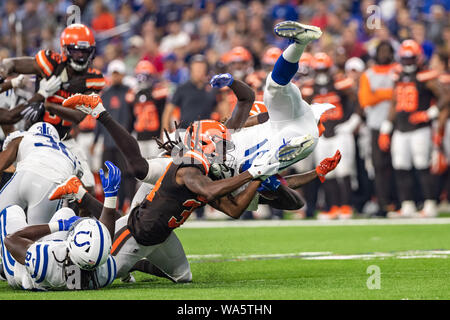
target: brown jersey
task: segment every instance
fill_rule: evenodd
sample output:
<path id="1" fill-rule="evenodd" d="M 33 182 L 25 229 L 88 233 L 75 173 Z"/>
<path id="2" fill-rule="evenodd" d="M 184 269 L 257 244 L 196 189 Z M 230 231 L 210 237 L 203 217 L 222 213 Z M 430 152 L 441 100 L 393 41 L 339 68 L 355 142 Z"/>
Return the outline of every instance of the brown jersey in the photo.
<path id="1" fill-rule="evenodd" d="M 348 120 L 354 111 L 354 108 L 349 101 L 348 96 L 341 91 L 351 87 L 354 84 L 350 78 L 345 78 L 325 85 L 314 84 L 312 92 L 313 96 L 312 99 L 312 103 L 328 103 L 333 104 L 335 108 L 326 111 L 322 116 L 320 120 L 325 128 L 323 135 L 327 138 L 335 136 L 334 128 L 339 124 Z M 312 105 L 313 109 L 314 105 Z"/>
<path id="2" fill-rule="evenodd" d="M 165 106 L 167 97 L 169 93 L 169 87 L 164 83 L 158 83 L 151 87 L 139 90 L 136 94 L 134 94 L 132 99 L 134 116 L 135 116 L 134 129 L 136 132 L 138 141 L 151 139 L 153 137 L 157 137 L 160 135 L 161 127 L 160 128 L 162 114 Z"/>
<path id="3" fill-rule="evenodd" d="M 438 73 L 433 70 L 426 70 L 411 74 L 401 73 L 394 87 L 394 95 L 396 102 L 395 108 L 396 112 L 395 125 L 396 129 L 402 132 L 406 132 L 431 125 L 429 122 L 414 124 L 409 121 L 409 118 L 411 114 L 417 111 L 425 111 L 431 106 L 434 99 L 435 98 L 433 93 L 426 85 L 426 81 L 438 78 Z"/>
<path id="4" fill-rule="evenodd" d="M 189 190 L 185 185 L 179 185 L 176 181 L 176 173 L 181 167 L 193 166 L 198 168 L 206 175 L 208 174 L 209 166 L 203 156 L 196 152 L 190 151 L 181 159 L 182 164 L 176 164 L 172 162 L 168 165 L 164 173 L 159 179 L 152 190 L 141 204 L 130 212 L 128 222 L 128 229 L 138 243 L 146 246 L 159 244 L 166 240 L 172 231 L 182 225 L 196 208 L 204 206 L 206 203 L 205 199 Z"/>
<path id="5" fill-rule="evenodd" d="M 74 94 L 79 93 L 85 94 L 93 92 L 98 93 L 102 90 L 106 83 L 102 73 L 96 69 L 90 68 L 82 72 L 75 72 L 69 76 L 67 71 L 68 63 L 67 58 L 54 51 L 48 50 L 41 50 L 36 54 L 35 59 L 37 63 L 47 79 L 54 75 L 61 77 L 62 81 L 61 89 L 52 96 L 48 97 L 46 101 L 61 105 L 64 100 Z M 46 111 L 42 120 L 43 121 L 50 123 L 56 128 L 61 138 L 62 139 L 67 137 L 73 124 L 69 121 L 62 119 L 58 116 Z"/>

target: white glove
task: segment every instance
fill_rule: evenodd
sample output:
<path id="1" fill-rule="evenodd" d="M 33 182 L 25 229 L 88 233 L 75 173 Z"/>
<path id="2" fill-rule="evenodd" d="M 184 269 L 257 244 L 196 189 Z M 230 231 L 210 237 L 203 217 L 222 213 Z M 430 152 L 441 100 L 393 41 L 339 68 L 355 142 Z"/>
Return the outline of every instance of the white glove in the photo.
<path id="1" fill-rule="evenodd" d="M 278 173 L 279 166 L 280 164 L 278 160 L 278 150 L 274 149 L 264 153 L 260 153 L 253 161 L 251 166 L 248 171 L 254 179 L 259 178 L 264 180 L 268 177 Z"/>
<path id="2" fill-rule="evenodd" d="M 11 84 L 13 88 L 22 88 L 25 84 L 24 79 L 24 75 L 20 75 L 12 79 L 11 80 Z"/>
<path id="3" fill-rule="evenodd" d="M 46 99 L 47 98 L 55 93 L 60 89 L 62 81 L 61 81 L 60 77 L 53 76 L 48 79 L 43 78 L 40 82 L 40 84 L 38 94 L 39 94 Z"/>

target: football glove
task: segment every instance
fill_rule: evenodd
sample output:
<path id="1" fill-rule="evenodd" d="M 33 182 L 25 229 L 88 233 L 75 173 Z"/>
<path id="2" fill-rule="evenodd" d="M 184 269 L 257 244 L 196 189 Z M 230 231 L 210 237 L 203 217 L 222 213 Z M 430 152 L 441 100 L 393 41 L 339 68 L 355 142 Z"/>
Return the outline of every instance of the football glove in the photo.
<path id="1" fill-rule="evenodd" d="M 95 118 L 98 119 L 98 118 L 102 112 L 106 111 L 102 103 L 100 96 L 94 93 L 90 95 L 76 94 L 68 98 L 63 101 L 63 106 L 74 109 L 78 109 L 84 113 L 89 114 Z"/>
<path id="2" fill-rule="evenodd" d="M 11 84 L 13 88 L 20 88 L 24 86 L 25 84 L 24 79 L 24 75 L 20 75 L 12 79 L 11 80 Z"/>
<path id="3" fill-rule="evenodd" d="M 263 181 L 261 185 L 257 190 L 259 192 L 270 191 L 274 191 L 278 189 L 281 184 L 281 182 L 278 178 L 277 175 L 274 175 L 267 178 L 267 179 Z"/>
<path id="4" fill-rule="evenodd" d="M 45 110 L 44 103 L 40 102 L 32 102 L 20 113 L 24 119 L 33 123 L 38 121 L 39 120 L 44 116 L 45 112 Z"/>
<path id="5" fill-rule="evenodd" d="M 53 76 L 48 79 L 43 78 L 40 82 L 38 93 L 39 94 L 46 99 L 47 98 L 55 93 L 60 89 L 61 85 L 62 82 L 60 77 Z"/>
<path id="6" fill-rule="evenodd" d="M 447 160 L 444 154 L 440 149 L 436 148 L 434 148 L 432 152 L 431 159 L 431 165 L 430 170 L 432 174 L 437 175 L 441 175 L 447 171 L 448 165 Z"/>
<path id="7" fill-rule="evenodd" d="M 229 73 L 224 73 L 226 74 L 220 74 L 213 76 L 213 77 L 210 81 L 210 85 L 214 88 L 222 88 L 226 86 L 230 86 L 233 82 L 234 80 L 233 76 Z"/>
<path id="8" fill-rule="evenodd" d="M 325 175 L 336 168 L 341 159 L 341 154 L 339 150 L 337 150 L 334 156 L 323 160 L 320 163 L 315 169 L 318 176 L 318 177 L 322 183 L 325 181 Z"/>
<path id="9" fill-rule="evenodd" d="M 118 193 L 120 186 L 121 176 L 121 172 L 119 168 L 115 166 L 112 162 L 106 160 L 105 164 L 108 169 L 108 177 L 106 177 L 104 172 L 103 169 L 100 169 L 99 172 L 100 177 L 104 191 L 105 198 L 112 197 L 116 197 Z"/>
<path id="10" fill-rule="evenodd" d="M 79 178 L 75 176 L 71 176 L 64 182 L 59 185 L 51 192 L 49 196 L 49 200 L 63 199 L 67 199 L 71 201 L 77 200 L 79 203 L 87 191 L 83 186 Z"/>

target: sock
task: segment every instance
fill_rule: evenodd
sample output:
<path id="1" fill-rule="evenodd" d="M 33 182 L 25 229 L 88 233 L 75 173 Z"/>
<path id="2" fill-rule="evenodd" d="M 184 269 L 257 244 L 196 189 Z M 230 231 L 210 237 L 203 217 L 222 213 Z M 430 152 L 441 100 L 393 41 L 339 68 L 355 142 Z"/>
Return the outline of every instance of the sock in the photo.
<path id="1" fill-rule="evenodd" d="M 306 46 L 307 45 L 299 44 L 295 42 L 291 44 L 283 51 L 282 55 L 285 60 L 292 63 L 298 63 L 303 53 Z"/>
<path id="2" fill-rule="evenodd" d="M 296 73 L 298 69 L 298 63 L 303 52 L 306 46 L 301 44 L 295 43 L 291 43 L 284 51 L 275 64 L 272 73 L 272 78 L 277 84 L 284 85 L 288 84 Z"/>

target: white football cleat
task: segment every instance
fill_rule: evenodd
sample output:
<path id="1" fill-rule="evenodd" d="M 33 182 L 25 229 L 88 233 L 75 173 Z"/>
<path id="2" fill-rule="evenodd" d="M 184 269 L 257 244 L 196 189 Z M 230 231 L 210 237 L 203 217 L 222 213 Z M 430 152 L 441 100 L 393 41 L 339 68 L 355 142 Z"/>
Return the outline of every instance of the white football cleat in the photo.
<path id="1" fill-rule="evenodd" d="M 286 21 L 278 23 L 274 28 L 274 33 L 281 37 L 288 38 L 300 44 L 307 44 L 312 41 L 319 39 L 322 34 L 322 32 L 319 27 L 302 24 L 298 22 L 294 21 Z"/>
<path id="2" fill-rule="evenodd" d="M 307 157 L 311 152 L 310 148 L 314 145 L 314 138 L 309 134 L 301 136 L 292 138 L 287 142 L 285 143 L 279 148 L 278 159 L 280 163 L 279 169 L 280 171 L 293 164 Z"/>

